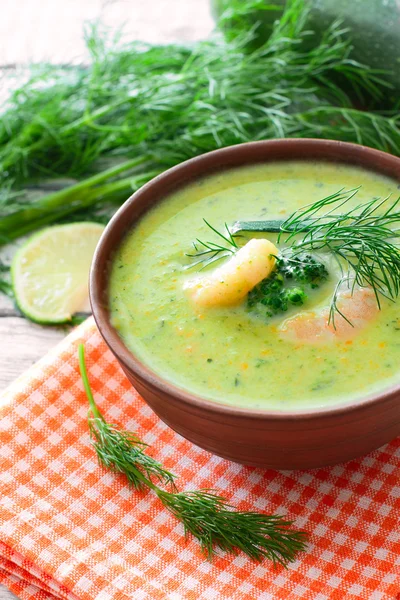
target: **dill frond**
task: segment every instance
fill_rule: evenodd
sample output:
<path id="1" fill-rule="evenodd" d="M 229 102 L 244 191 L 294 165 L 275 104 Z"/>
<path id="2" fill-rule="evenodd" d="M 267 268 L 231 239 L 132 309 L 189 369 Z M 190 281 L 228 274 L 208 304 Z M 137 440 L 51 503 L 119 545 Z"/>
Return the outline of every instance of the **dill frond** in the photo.
<path id="1" fill-rule="evenodd" d="M 162 503 L 184 526 L 185 534 L 191 534 L 199 541 L 208 558 L 212 558 L 217 549 L 235 554 L 240 550 L 257 562 L 266 558 L 284 565 L 294 560 L 299 552 L 306 548 L 307 533 L 293 529 L 293 522 L 278 515 L 267 515 L 262 513 L 238 511 L 212 490 L 202 490 L 183 492 L 175 491 L 175 476 L 164 468 L 160 463 L 145 453 L 146 445 L 133 433 L 121 430 L 115 426 L 107 423 L 97 406 L 91 390 L 85 363 L 84 346 L 79 344 L 79 364 L 84 387 L 89 403 L 89 427 L 93 444 L 100 464 L 114 472 L 124 475 L 132 487 L 139 491 L 148 489 L 154 492 Z M 159 484 L 168 485 L 173 491 L 162 489 Z"/>
<path id="2" fill-rule="evenodd" d="M 290 247 L 293 258 L 309 251 L 321 251 L 330 253 L 336 260 L 342 271 L 342 276 L 334 292 L 330 309 L 330 319 L 334 322 L 335 313 L 339 313 L 347 320 L 345 315 L 338 309 L 337 298 L 341 285 L 347 282 L 350 286 L 370 287 L 374 292 L 377 304 L 380 309 L 382 296 L 394 301 L 400 294 L 400 250 L 398 242 L 400 227 L 400 197 L 393 200 L 389 197 L 385 198 L 377 198 L 349 207 L 349 203 L 356 197 L 359 188 L 350 191 L 340 190 L 322 199 L 300 208 L 285 220 L 253 221 L 236 221 L 230 231 L 234 234 L 243 231 L 274 232 L 278 233 L 278 242 Z"/>

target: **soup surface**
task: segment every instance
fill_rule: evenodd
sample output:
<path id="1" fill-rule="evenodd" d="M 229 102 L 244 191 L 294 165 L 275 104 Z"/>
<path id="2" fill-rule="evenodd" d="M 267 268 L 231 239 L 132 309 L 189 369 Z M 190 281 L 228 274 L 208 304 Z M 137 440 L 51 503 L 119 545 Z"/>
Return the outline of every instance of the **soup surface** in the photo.
<path id="1" fill-rule="evenodd" d="M 196 181 L 173 194 L 145 215 L 115 252 L 110 279 L 109 298 L 113 325 L 127 346 L 146 364 L 165 379 L 191 392 L 213 400 L 238 406 L 279 410 L 303 410 L 314 407 L 338 404 L 384 388 L 399 380 L 400 348 L 400 317 L 397 303 L 383 299 L 381 309 L 358 330 L 342 337 L 307 343 L 282 335 L 280 328 L 286 320 L 304 312 L 328 306 L 340 273 L 334 261 L 328 265 L 330 277 L 326 283 L 310 293 L 306 304 L 270 318 L 249 311 L 246 300 L 235 306 L 207 307 L 196 305 L 184 289 L 185 281 L 200 275 L 197 268 L 186 269 L 192 260 L 186 255 L 193 252 L 192 242 L 197 239 L 219 241 L 202 219 L 220 230 L 237 220 L 283 219 L 301 207 L 338 191 L 362 186 L 354 200 L 354 205 L 372 198 L 399 194 L 397 182 L 360 169 L 326 163 L 293 162 L 256 165 L 225 171 Z M 266 237 L 275 243 L 277 237 L 272 234 L 245 235 L 249 237 Z M 312 318 L 306 315 L 307 327 L 314 327 Z M 213 265 L 202 271 L 201 276 L 217 267 Z"/>

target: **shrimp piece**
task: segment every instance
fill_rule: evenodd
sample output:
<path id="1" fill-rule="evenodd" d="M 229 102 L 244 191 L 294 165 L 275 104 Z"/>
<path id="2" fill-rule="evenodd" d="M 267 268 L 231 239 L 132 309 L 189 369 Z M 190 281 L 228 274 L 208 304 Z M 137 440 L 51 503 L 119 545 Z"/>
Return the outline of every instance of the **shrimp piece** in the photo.
<path id="1" fill-rule="evenodd" d="M 334 341 L 352 338 L 375 317 L 379 310 L 373 290 L 369 288 L 355 288 L 353 293 L 349 290 L 339 292 L 337 304 L 340 310 L 352 324 L 348 323 L 338 312 L 335 316 L 334 323 L 329 322 L 329 308 L 324 308 L 319 311 L 306 311 L 286 320 L 279 329 L 282 336 L 293 341 L 314 344 Z"/>
<path id="2" fill-rule="evenodd" d="M 239 303 L 254 286 L 270 275 L 275 266 L 278 250 L 273 243 L 265 239 L 251 239 L 248 243 L 235 253 L 229 261 L 210 274 L 187 282 L 184 287 L 189 293 L 193 302 L 200 306 L 224 306 Z"/>

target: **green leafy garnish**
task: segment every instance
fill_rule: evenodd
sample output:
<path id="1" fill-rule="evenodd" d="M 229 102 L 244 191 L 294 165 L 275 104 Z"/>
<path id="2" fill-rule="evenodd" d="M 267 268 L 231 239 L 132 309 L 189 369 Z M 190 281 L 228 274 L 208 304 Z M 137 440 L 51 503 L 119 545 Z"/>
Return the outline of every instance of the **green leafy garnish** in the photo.
<path id="1" fill-rule="evenodd" d="M 146 445 L 133 433 L 122 430 L 106 422 L 95 401 L 91 390 L 85 363 L 84 344 L 79 345 L 79 363 L 83 384 L 89 403 L 89 427 L 93 444 L 100 464 L 113 471 L 125 475 L 130 485 L 138 491 L 152 490 L 164 506 L 179 520 L 183 523 L 185 534 L 191 534 L 199 541 L 204 552 L 211 558 L 218 549 L 236 554 L 240 550 L 258 562 L 268 557 L 275 564 L 285 565 L 294 560 L 299 552 L 306 548 L 307 533 L 292 529 L 293 523 L 278 515 L 269 515 L 248 511 L 237 511 L 222 497 L 210 490 L 203 490 L 183 492 L 176 491 L 175 476 L 167 470 L 157 461 L 144 452 Z M 161 488 L 160 484 L 171 487 L 169 491 Z"/>
<path id="2" fill-rule="evenodd" d="M 394 300 L 398 297 L 400 289 L 400 250 L 395 240 L 399 237 L 400 219 L 400 197 L 394 200 L 377 198 L 356 205 L 352 208 L 348 208 L 348 204 L 356 195 L 360 188 L 348 191 L 341 190 L 294 212 L 289 218 L 283 221 L 272 221 L 236 222 L 233 231 L 261 231 L 266 232 L 279 230 L 278 241 L 290 246 L 294 258 L 308 251 L 317 251 L 329 252 L 336 261 L 342 273 L 332 298 L 330 308 L 330 320 L 334 323 L 335 313 L 339 313 L 344 319 L 348 320 L 336 303 L 340 289 L 346 283 L 352 290 L 356 285 L 373 289 L 379 309 L 381 305 L 380 296 Z"/>
<path id="3" fill-rule="evenodd" d="M 290 306 L 300 306 L 304 304 L 307 299 L 305 291 L 300 288 L 287 288 L 284 284 L 284 278 L 280 273 L 274 272 L 270 277 L 264 280 L 249 292 L 247 300 L 247 305 L 249 309 L 256 309 L 258 313 L 261 306 L 267 309 L 261 313 L 269 317 L 282 312 L 286 312 Z"/>
<path id="4" fill-rule="evenodd" d="M 225 224 L 225 231 L 222 233 L 215 228 L 205 219 L 203 219 L 204 222 L 223 242 L 203 241 L 197 238 L 195 242 L 193 242 L 194 253 L 187 253 L 186 256 L 190 258 L 195 258 L 196 260 L 191 262 L 186 268 L 191 268 L 201 265 L 201 269 L 223 258 L 235 253 L 238 248 L 237 244 L 226 223 Z"/>
<path id="5" fill-rule="evenodd" d="M 342 271 L 342 276 L 333 295 L 330 311 L 330 320 L 334 321 L 336 311 L 347 320 L 337 305 L 337 295 L 343 282 L 353 282 L 351 286 L 371 287 L 374 292 L 378 306 L 381 306 L 380 295 L 395 300 L 398 296 L 400 288 L 400 250 L 394 239 L 399 238 L 400 214 L 399 207 L 400 197 L 393 201 L 390 197 L 373 199 L 347 210 L 342 210 L 358 192 L 358 188 L 347 192 L 342 190 L 322 200 L 297 211 L 282 225 L 280 237 L 288 234 L 284 239 L 285 243 L 292 243 L 292 248 L 297 252 L 308 250 L 320 250 L 329 251 L 336 259 Z"/>
<path id="6" fill-rule="evenodd" d="M 291 306 L 302 306 L 307 300 L 307 288 L 317 288 L 328 279 L 328 272 L 324 264 L 309 255 L 292 256 L 283 254 L 283 256 L 277 258 L 276 267 L 272 275 L 261 282 L 250 291 L 247 298 L 247 305 L 249 309 L 259 312 L 269 317 L 282 312 L 286 312 Z"/>
<path id="7" fill-rule="evenodd" d="M 322 199 L 300 208 L 285 220 L 236 221 L 229 230 L 233 239 L 242 232 L 265 232 L 278 233 L 278 244 L 282 242 L 283 248 L 281 254 L 278 258 L 282 261 L 280 267 L 287 278 L 290 273 L 301 278 L 297 280 L 317 286 L 324 280 L 326 268 L 311 257 L 307 259 L 307 264 L 301 267 L 306 252 L 322 252 L 330 254 L 336 262 L 342 274 L 331 299 L 329 320 L 334 323 L 336 312 L 351 324 L 337 305 L 338 295 L 343 285 L 347 285 L 352 291 L 356 285 L 363 287 L 369 287 L 373 290 L 378 307 L 381 307 L 381 296 L 394 300 L 398 297 L 400 290 L 400 250 L 396 241 L 399 237 L 400 225 L 400 197 L 394 200 L 390 198 L 377 198 L 348 207 L 349 202 L 355 198 L 360 188 L 347 191 L 342 189 Z M 271 297 L 266 305 L 270 306 L 273 315 L 276 309 L 286 310 L 291 301 L 283 290 L 278 290 L 280 285 L 278 276 L 269 277 L 270 285 L 262 281 L 263 288 Z M 250 298 L 251 305 L 257 304 L 258 290 Z"/>
<path id="8" fill-rule="evenodd" d="M 317 260 L 312 256 L 308 254 L 299 254 L 293 255 L 291 251 L 287 252 L 283 251 L 282 255 L 278 259 L 277 269 L 286 279 L 295 281 L 309 286 L 313 289 L 317 288 L 328 279 L 329 274 L 324 263 Z"/>

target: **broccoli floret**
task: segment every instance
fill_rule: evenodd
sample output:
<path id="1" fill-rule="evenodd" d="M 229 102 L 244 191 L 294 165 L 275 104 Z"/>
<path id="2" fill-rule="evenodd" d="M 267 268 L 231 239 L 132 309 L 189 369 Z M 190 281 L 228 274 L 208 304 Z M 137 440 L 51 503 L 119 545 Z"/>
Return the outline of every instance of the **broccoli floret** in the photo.
<path id="1" fill-rule="evenodd" d="M 300 288 L 296 287 L 294 288 L 288 288 L 285 293 L 286 295 L 287 302 L 290 304 L 297 306 L 303 305 L 307 299 L 307 296 L 304 290 Z"/>
<path id="2" fill-rule="evenodd" d="M 301 306 L 307 301 L 307 295 L 305 290 L 307 287 L 316 288 L 328 278 L 328 272 L 324 264 L 319 262 L 309 255 L 302 255 L 295 257 L 283 257 L 278 259 L 276 268 L 272 275 L 261 282 L 249 292 L 247 302 L 249 309 L 259 312 L 261 307 L 266 307 L 266 316 L 270 317 L 281 312 L 286 312 L 290 306 Z M 303 285 L 297 286 L 293 285 L 294 281 Z"/>
<path id="3" fill-rule="evenodd" d="M 278 259 L 277 269 L 286 279 L 293 279 L 298 282 L 310 285 L 313 289 L 318 287 L 329 277 L 328 272 L 324 264 L 315 260 L 310 254 L 305 254 L 303 255 L 283 257 Z"/>
<path id="4" fill-rule="evenodd" d="M 307 298 L 304 290 L 298 287 L 285 287 L 283 275 L 275 271 L 272 276 L 264 280 L 252 290 L 248 293 L 248 308 L 256 307 L 259 303 L 267 308 L 266 315 L 271 316 L 280 312 L 286 312 L 290 305 L 298 306 L 303 304 Z"/>

